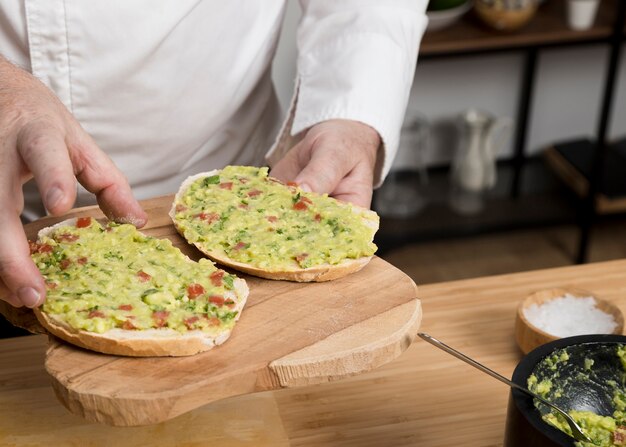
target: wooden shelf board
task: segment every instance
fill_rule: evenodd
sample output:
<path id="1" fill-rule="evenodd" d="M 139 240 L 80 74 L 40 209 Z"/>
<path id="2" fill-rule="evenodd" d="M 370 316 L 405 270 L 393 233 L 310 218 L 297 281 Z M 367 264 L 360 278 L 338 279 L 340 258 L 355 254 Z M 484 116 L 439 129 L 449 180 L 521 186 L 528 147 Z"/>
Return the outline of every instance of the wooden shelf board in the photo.
<path id="1" fill-rule="evenodd" d="M 581 198 L 586 198 L 589 188 L 589 183 L 587 177 L 571 164 L 569 160 L 565 157 L 555 148 L 551 147 L 544 152 L 544 156 L 547 163 L 553 170 L 563 181 L 567 185 Z M 601 215 L 620 213 L 626 211 L 626 196 L 616 197 L 608 197 L 606 194 L 598 193 L 595 200 L 596 212 Z"/>
<path id="2" fill-rule="evenodd" d="M 543 3 L 536 14 L 526 26 L 519 30 L 512 32 L 500 32 L 489 28 L 481 22 L 471 11 L 466 14 L 455 24 L 448 28 L 439 31 L 427 32 L 424 36 L 420 49 L 420 56 L 432 56 L 459 53 L 499 50 L 532 46 L 542 46 L 584 42 L 589 41 L 600 41 L 611 36 L 615 13 L 616 0 L 605 0 L 601 2 L 594 26 L 588 30 L 582 31 L 571 30 L 566 23 L 566 8 L 565 1 L 559 0 L 551 0 Z"/>

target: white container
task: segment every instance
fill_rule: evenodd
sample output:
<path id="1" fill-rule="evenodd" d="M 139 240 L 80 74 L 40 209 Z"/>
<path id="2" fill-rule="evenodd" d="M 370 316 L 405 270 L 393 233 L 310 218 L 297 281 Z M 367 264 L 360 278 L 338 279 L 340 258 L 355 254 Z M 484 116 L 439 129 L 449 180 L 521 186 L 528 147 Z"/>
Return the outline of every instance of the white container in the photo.
<path id="1" fill-rule="evenodd" d="M 600 0 L 568 0 L 567 7 L 567 15 L 568 25 L 571 29 L 579 31 L 590 29 L 593 25 L 595 20 Z"/>

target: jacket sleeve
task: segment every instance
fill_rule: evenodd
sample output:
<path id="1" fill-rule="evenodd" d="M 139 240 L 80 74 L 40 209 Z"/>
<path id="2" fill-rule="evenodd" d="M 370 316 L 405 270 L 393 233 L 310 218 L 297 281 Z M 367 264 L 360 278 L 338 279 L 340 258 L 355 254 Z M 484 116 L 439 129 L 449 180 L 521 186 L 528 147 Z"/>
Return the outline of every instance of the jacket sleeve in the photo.
<path id="1" fill-rule="evenodd" d="M 296 86 L 289 113 L 274 147 L 268 154 L 269 163 L 276 162 L 290 148 L 299 133 L 320 122 L 331 119 L 348 119 L 362 122 L 376 129 L 381 137 L 383 148 L 379 152 L 375 175 L 375 186 L 379 186 L 390 167 L 398 147 L 400 132 L 414 74 L 419 44 L 427 23 L 426 11 L 427 0 L 301 0 L 302 16 L 298 29 L 298 62 Z"/>

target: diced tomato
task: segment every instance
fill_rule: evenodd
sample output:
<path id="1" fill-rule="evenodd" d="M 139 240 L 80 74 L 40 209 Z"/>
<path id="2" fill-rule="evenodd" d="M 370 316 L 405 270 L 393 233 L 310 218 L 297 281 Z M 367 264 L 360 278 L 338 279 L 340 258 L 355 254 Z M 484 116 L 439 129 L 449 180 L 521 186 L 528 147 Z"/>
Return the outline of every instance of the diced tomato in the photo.
<path id="1" fill-rule="evenodd" d="M 53 247 L 48 244 L 43 244 L 31 241 L 28 241 L 29 243 L 30 254 L 37 253 L 50 253 L 53 251 Z"/>
<path id="2" fill-rule="evenodd" d="M 209 316 L 205 314 L 206 319 L 207 318 L 209 326 L 218 326 L 222 323 L 221 322 L 217 317 L 207 317 Z"/>
<path id="3" fill-rule="evenodd" d="M 175 212 L 182 212 L 187 210 L 188 209 L 185 205 L 181 204 L 177 204 L 175 208 Z"/>
<path id="4" fill-rule="evenodd" d="M 613 435 L 613 444 L 619 446 L 626 445 L 626 426 L 618 426 L 614 432 Z"/>
<path id="5" fill-rule="evenodd" d="M 273 223 L 277 222 L 278 218 L 279 217 L 275 216 L 271 215 L 273 216 L 268 216 L 266 217 L 268 221 Z"/>
<path id="6" fill-rule="evenodd" d="M 81 217 L 77 219 L 76 226 L 78 228 L 85 228 L 90 226 L 91 224 L 91 217 Z"/>
<path id="7" fill-rule="evenodd" d="M 247 247 L 248 245 L 249 244 L 239 241 L 233 248 L 233 249 L 238 250 L 240 250 Z"/>
<path id="8" fill-rule="evenodd" d="M 59 264 L 61 269 L 64 270 L 68 268 L 71 264 L 72 263 L 71 260 L 66 258 L 66 259 L 61 260 Z"/>
<path id="9" fill-rule="evenodd" d="M 199 219 L 207 221 L 209 224 L 217 221 L 220 219 L 220 215 L 218 213 L 212 212 L 208 213 L 202 212 L 200 213 L 195 215 L 195 217 L 199 218 Z"/>
<path id="10" fill-rule="evenodd" d="M 195 283 L 191 283 L 187 288 L 187 292 L 188 296 L 190 299 L 194 299 L 201 295 L 205 293 L 205 291 L 202 285 Z"/>
<path id="11" fill-rule="evenodd" d="M 317 213 L 314 217 L 314 219 L 316 222 L 320 222 L 321 220 L 321 214 Z"/>
<path id="12" fill-rule="evenodd" d="M 39 253 L 50 253 L 53 251 L 53 247 L 51 245 L 47 244 L 43 243 L 45 244 L 40 244 L 38 250 Z"/>
<path id="13" fill-rule="evenodd" d="M 300 201 L 304 202 L 308 204 L 312 204 L 312 202 L 308 197 L 302 196 L 300 197 Z"/>
<path id="14" fill-rule="evenodd" d="M 79 236 L 74 234 L 64 233 L 56 236 L 56 239 L 60 241 L 67 242 L 73 242 L 79 239 Z"/>
<path id="15" fill-rule="evenodd" d="M 88 260 L 88 258 L 84 257 L 79 257 L 76 262 L 82 265 L 83 265 L 87 264 Z"/>
<path id="16" fill-rule="evenodd" d="M 152 317 L 154 321 L 155 326 L 159 328 L 167 325 L 167 319 L 169 316 L 169 312 L 167 311 L 157 311 L 153 312 Z"/>
<path id="17" fill-rule="evenodd" d="M 194 323 L 196 323 L 199 319 L 199 317 L 197 316 L 192 316 L 194 317 L 187 318 L 183 321 L 186 326 L 189 330 L 193 329 Z"/>
<path id="18" fill-rule="evenodd" d="M 251 190 L 246 194 L 250 197 L 255 197 L 263 193 L 261 191 L 257 189 L 252 189 L 254 190 Z"/>
<path id="19" fill-rule="evenodd" d="M 223 284 L 223 277 L 225 273 L 223 270 L 217 270 L 210 275 L 210 279 L 213 285 L 217 287 L 222 286 Z"/>
<path id="20" fill-rule="evenodd" d="M 57 283 L 50 281 L 46 281 L 46 285 L 48 289 L 55 289 L 58 285 Z"/>
<path id="21" fill-rule="evenodd" d="M 123 304 L 118 307 L 119 310 L 130 311 L 134 308 L 133 307 L 131 304 Z"/>
<path id="22" fill-rule="evenodd" d="M 219 184 L 219 187 L 222 189 L 232 190 L 233 182 L 223 182 Z"/>
<path id="23" fill-rule="evenodd" d="M 127 330 L 135 330 L 138 328 L 129 320 L 125 320 L 121 327 L 122 329 Z"/>
<path id="24" fill-rule="evenodd" d="M 208 300 L 209 302 L 214 304 L 218 306 L 220 306 L 224 305 L 225 300 L 222 296 L 218 295 L 211 295 Z"/>
<path id="25" fill-rule="evenodd" d="M 297 187 L 298 185 L 299 184 L 293 181 L 290 181 L 285 184 L 288 186 L 293 187 Z"/>
<path id="26" fill-rule="evenodd" d="M 89 318 L 104 318 L 105 316 L 106 315 L 102 312 L 98 310 L 93 310 L 89 312 L 88 317 Z"/>
<path id="27" fill-rule="evenodd" d="M 136 275 L 141 282 L 145 282 L 149 281 L 152 277 L 148 274 L 141 270 L 139 271 L 138 271 Z"/>
<path id="28" fill-rule="evenodd" d="M 299 263 L 300 263 L 305 260 L 308 256 L 308 253 L 302 253 L 300 254 L 295 256 L 294 259 Z"/>
<path id="29" fill-rule="evenodd" d="M 301 199 L 293 205 L 293 207 L 295 210 L 302 211 L 309 209 L 308 208 L 307 204 Z"/>
<path id="30" fill-rule="evenodd" d="M 249 208 L 249 206 L 247 204 L 241 203 L 237 206 L 241 209 L 248 210 Z"/>
<path id="31" fill-rule="evenodd" d="M 238 179 L 240 183 L 245 184 L 249 181 L 248 180 L 246 177 L 241 177 Z"/>
<path id="32" fill-rule="evenodd" d="M 229 307 L 230 308 L 234 307 L 235 303 L 232 299 L 228 299 L 225 301 L 225 305 Z"/>

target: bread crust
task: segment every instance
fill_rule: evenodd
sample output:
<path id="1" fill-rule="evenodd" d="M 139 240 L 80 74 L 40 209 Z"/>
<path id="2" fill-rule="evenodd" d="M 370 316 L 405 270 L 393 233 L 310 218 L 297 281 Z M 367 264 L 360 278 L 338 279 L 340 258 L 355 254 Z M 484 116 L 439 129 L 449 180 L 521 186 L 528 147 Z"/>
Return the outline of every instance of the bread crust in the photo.
<path id="1" fill-rule="evenodd" d="M 211 333 L 198 330 L 192 330 L 182 334 L 170 328 L 139 330 L 112 329 L 103 333 L 98 333 L 75 329 L 69 326 L 60 316 L 44 312 L 39 308 L 34 308 L 34 314 L 41 325 L 50 333 L 65 341 L 83 348 L 107 354 L 138 357 L 159 356 L 188 356 L 209 350 L 225 342 L 230 336 L 232 329 L 224 329 Z M 234 291 L 233 295 L 239 296 L 236 306 L 231 310 L 238 312 L 234 320 L 238 320 L 246 303 L 249 292 L 246 282 L 241 278 L 237 278 L 233 281 Z M 50 235 L 57 227 L 75 224 L 77 219 L 72 218 L 41 230 L 38 234 L 38 238 Z M 187 258 L 189 262 L 193 261 Z"/>
<path id="2" fill-rule="evenodd" d="M 209 250 L 200 243 L 193 243 L 193 245 L 210 259 L 223 265 L 248 274 L 267 279 L 276 280 L 286 280 L 298 282 L 323 282 L 337 279 L 358 271 L 365 267 L 373 257 L 370 256 L 354 259 L 348 259 L 336 265 L 324 264 L 307 268 L 300 268 L 295 265 L 292 269 L 270 270 L 261 269 L 249 264 L 240 262 L 230 258 L 224 251 Z M 184 238 L 184 231 L 175 218 L 177 203 L 182 197 L 189 186 L 198 179 L 219 174 L 220 170 L 214 170 L 197 174 L 187 178 L 181 185 L 175 197 L 169 214 L 178 232 Z M 364 222 L 373 229 L 374 234 L 378 229 L 378 216 L 374 211 L 352 204 L 353 211 L 362 217 Z"/>

